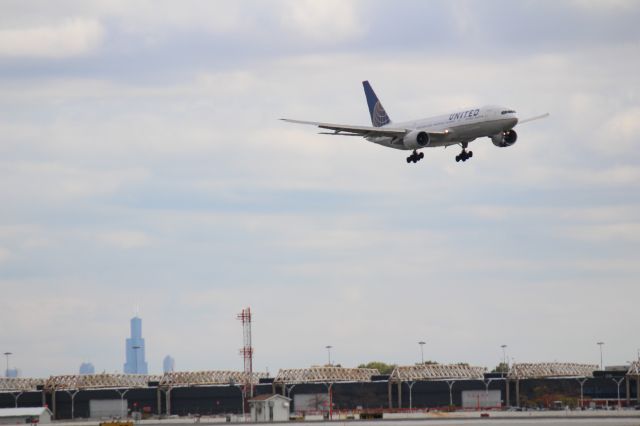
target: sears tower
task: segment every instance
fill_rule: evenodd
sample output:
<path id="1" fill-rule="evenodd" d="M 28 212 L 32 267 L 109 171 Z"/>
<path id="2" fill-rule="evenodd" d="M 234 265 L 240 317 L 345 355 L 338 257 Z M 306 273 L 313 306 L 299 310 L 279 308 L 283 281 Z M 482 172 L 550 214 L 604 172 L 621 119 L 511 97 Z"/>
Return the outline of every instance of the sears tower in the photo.
<path id="1" fill-rule="evenodd" d="M 148 374 L 147 362 L 145 360 L 145 343 L 142 337 L 142 320 L 136 316 L 130 320 L 131 328 L 131 337 L 126 339 L 126 361 L 124 365 L 124 373 L 129 374 Z"/>

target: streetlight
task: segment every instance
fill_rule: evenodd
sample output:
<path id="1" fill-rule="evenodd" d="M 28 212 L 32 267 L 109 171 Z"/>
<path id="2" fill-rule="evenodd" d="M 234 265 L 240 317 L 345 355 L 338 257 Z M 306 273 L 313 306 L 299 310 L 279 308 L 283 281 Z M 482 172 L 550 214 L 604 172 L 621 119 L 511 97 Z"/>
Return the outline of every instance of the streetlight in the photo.
<path id="1" fill-rule="evenodd" d="M 597 342 L 597 346 L 598 344 L 600 348 L 600 369 L 602 372 L 603 368 L 603 351 L 602 347 L 604 344 L 604 342 L 600 341 L 601 342 Z"/>
<path id="2" fill-rule="evenodd" d="M 328 356 L 328 365 L 331 366 L 331 352 L 332 346 L 330 345 L 325 346 L 326 350 L 327 348 Z"/>
<path id="3" fill-rule="evenodd" d="M 503 353 L 503 369 L 507 368 L 507 364 L 506 351 L 507 345 L 505 344 L 501 345 L 501 346 Z"/>
<path id="4" fill-rule="evenodd" d="M 426 342 L 424 341 L 419 341 L 418 344 L 420 345 L 421 351 L 421 360 L 423 366 L 424 364 L 424 353 L 423 349 Z"/>
<path id="5" fill-rule="evenodd" d="M 10 352 L 5 352 L 4 354 L 6 358 L 6 366 L 5 377 L 9 378 L 9 358 L 12 353 Z"/>

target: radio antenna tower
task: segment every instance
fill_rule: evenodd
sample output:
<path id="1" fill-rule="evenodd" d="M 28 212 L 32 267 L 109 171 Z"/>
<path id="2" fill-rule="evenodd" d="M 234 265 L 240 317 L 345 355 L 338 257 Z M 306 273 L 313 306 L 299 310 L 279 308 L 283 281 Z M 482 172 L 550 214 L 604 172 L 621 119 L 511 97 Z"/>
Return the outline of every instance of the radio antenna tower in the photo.
<path id="1" fill-rule="evenodd" d="M 242 322 L 243 330 L 243 335 L 244 345 L 240 352 L 244 359 L 244 370 L 246 378 L 245 379 L 246 381 L 244 385 L 245 398 L 248 390 L 249 397 L 253 398 L 253 369 L 252 365 L 253 361 L 253 352 L 251 332 L 251 323 L 252 319 L 251 314 L 250 307 L 243 309 L 241 313 L 237 315 L 237 319 Z"/>

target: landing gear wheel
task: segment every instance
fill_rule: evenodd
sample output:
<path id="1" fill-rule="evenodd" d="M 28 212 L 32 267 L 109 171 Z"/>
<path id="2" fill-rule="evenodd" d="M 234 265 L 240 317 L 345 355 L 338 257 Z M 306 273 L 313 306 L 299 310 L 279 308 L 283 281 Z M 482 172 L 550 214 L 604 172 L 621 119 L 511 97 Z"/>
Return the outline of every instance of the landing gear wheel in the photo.
<path id="1" fill-rule="evenodd" d="M 407 163 L 412 163 L 410 162 L 416 163 L 421 160 L 424 156 L 424 153 L 418 153 L 415 149 L 412 154 L 406 158 Z"/>
<path id="2" fill-rule="evenodd" d="M 457 162 L 461 161 L 465 162 L 466 160 L 471 158 L 473 156 L 473 152 L 471 151 L 466 152 L 466 144 L 463 144 L 463 149 L 460 154 L 455 157 L 456 161 Z"/>

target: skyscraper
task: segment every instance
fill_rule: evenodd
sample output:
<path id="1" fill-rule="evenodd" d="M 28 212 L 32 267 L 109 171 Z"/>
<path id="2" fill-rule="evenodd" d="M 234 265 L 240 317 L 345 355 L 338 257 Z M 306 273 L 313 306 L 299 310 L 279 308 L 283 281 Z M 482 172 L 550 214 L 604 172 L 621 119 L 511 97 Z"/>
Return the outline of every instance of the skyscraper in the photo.
<path id="1" fill-rule="evenodd" d="M 126 339 L 126 361 L 124 365 L 124 373 L 131 374 L 148 374 L 147 362 L 145 360 L 145 343 L 141 333 L 142 321 L 139 317 L 136 316 L 131 319 L 131 337 Z"/>
<path id="2" fill-rule="evenodd" d="M 163 360 L 163 371 L 164 373 L 173 372 L 175 368 L 175 362 L 174 358 L 169 355 L 167 355 Z"/>
<path id="3" fill-rule="evenodd" d="M 82 375 L 95 374 L 95 369 L 92 363 L 88 362 L 83 362 L 80 366 L 79 370 L 79 374 Z"/>

